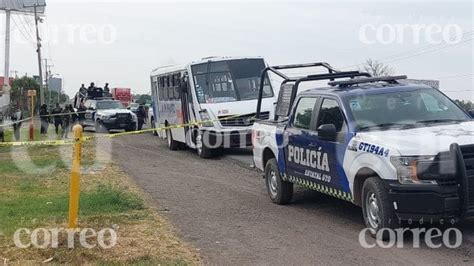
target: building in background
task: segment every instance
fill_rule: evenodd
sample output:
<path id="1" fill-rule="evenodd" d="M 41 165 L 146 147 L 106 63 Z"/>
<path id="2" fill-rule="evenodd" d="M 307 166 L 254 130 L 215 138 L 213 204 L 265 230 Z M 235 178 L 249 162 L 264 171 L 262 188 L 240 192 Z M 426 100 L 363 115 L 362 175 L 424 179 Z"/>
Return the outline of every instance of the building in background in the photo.
<path id="1" fill-rule="evenodd" d="M 60 78 L 52 77 L 48 79 L 48 87 L 49 91 L 59 92 L 57 93 L 59 93 L 63 91 L 63 82 L 62 78 Z"/>

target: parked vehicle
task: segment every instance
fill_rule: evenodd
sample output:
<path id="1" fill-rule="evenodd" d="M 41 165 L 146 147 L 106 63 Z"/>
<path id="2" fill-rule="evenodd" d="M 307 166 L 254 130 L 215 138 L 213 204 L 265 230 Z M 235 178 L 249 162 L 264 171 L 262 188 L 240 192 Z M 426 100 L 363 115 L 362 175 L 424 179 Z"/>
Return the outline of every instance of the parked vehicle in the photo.
<path id="1" fill-rule="evenodd" d="M 300 78 L 287 77 L 279 70 L 309 66 L 301 65 L 268 68 L 264 71 L 273 71 L 284 79 L 276 109 L 276 115 L 272 121 L 258 121 L 253 126 L 254 161 L 257 168 L 264 172 L 268 192 L 272 201 L 277 204 L 285 204 L 291 202 L 294 183 L 361 206 L 366 225 L 373 234 L 384 228 L 400 227 L 399 220 L 436 222 L 461 219 L 474 216 L 474 123 L 468 114 L 441 92 L 426 85 L 402 84 L 398 82 L 407 76 L 372 78 L 368 73 L 354 72 L 338 72 L 325 63 L 316 63 L 328 70 L 329 74 L 317 74 Z M 331 80 L 328 87 L 312 89 L 298 94 L 299 85 L 304 81 Z M 257 120 L 261 111 L 257 109 Z"/>
<path id="2" fill-rule="evenodd" d="M 112 96 L 113 99 L 119 101 L 124 105 L 122 106 L 129 106 L 133 101 L 133 96 L 130 88 L 112 88 L 111 92 Z"/>
<path id="3" fill-rule="evenodd" d="M 196 150 L 201 158 L 210 158 L 216 149 L 223 148 L 251 146 L 251 128 L 253 121 L 262 71 L 267 67 L 263 58 L 249 58 L 218 57 L 214 58 L 206 58 L 185 65 L 159 68 L 151 73 L 153 112 L 152 118 L 156 128 L 174 125 L 181 125 L 197 121 L 197 125 L 170 129 L 165 132 L 159 132 L 161 137 L 167 139 L 169 148 L 175 150 L 182 146 L 186 146 Z M 266 75 L 263 80 L 263 86 L 261 106 L 262 111 L 261 116 L 269 118 L 273 112 L 275 99 L 273 90 L 268 77 Z"/>
<path id="4" fill-rule="evenodd" d="M 136 130 L 137 126 L 137 116 L 132 112 L 128 110 L 123 106 L 121 102 L 110 99 L 101 99 L 99 100 L 88 100 L 85 102 L 85 106 L 87 109 L 85 116 L 84 126 L 95 127 L 96 132 L 106 132 L 110 130 L 118 130 L 122 129 L 128 131 L 132 131 Z"/>

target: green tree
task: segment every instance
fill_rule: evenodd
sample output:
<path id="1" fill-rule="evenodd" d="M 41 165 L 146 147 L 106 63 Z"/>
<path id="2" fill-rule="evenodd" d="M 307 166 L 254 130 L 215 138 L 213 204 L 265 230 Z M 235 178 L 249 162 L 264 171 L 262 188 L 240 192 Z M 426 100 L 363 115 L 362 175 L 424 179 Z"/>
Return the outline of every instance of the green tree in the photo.
<path id="1" fill-rule="evenodd" d="M 30 77 L 24 76 L 24 77 L 16 79 L 12 83 L 10 99 L 11 101 L 11 105 L 15 105 L 19 107 L 23 110 L 29 110 L 28 99 L 27 94 L 28 90 L 36 90 L 37 94 L 37 100 L 40 96 L 40 86 L 35 79 Z M 36 101 L 36 107 L 40 106 L 39 105 L 39 101 Z"/>
<path id="2" fill-rule="evenodd" d="M 150 103 L 152 101 L 151 96 L 147 94 L 142 94 L 144 95 L 140 95 L 136 101 L 137 103 L 144 104 Z"/>
<path id="3" fill-rule="evenodd" d="M 454 100 L 454 102 L 467 111 L 473 110 L 474 108 L 474 103 L 470 101 L 458 100 Z"/>

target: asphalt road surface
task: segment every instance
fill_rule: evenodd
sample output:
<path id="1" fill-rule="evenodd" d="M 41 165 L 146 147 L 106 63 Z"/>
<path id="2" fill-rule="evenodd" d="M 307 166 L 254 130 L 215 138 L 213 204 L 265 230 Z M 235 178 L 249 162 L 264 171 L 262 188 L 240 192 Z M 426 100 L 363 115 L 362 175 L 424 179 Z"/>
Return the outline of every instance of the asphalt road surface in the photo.
<path id="1" fill-rule="evenodd" d="M 293 203 L 286 206 L 278 206 L 271 203 L 267 195 L 264 182 L 259 173 L 248 167 L 251 162 L 249 155 L 244 151 L 232 151 L 231 155 L 209 160 L 201 160 L 193 151 L 187 150 L 174 152 L 167 149 L 166 143 L 149 134 L 137 136 L 122 137 L 114 140 L 112 152 L 114 162 L 122 167 L 149 196 L 160 213 L 169 219 L 183 239 L 196 247 L 203 257 L 206 264 L 257 264 L 262 265 L 281 264 L 407 264 L 474 264 L 474 221 L 466 222 L 460 226 L 463 233 L 463 245 L 456 249 L 441 248 L 435 249 L 424 247 L 413 249 L 410 239 L 404 241 L 405 248 L 375 248 L 369 249 L 361 247 L 358 240 L 359 232 L 364 228 L 361 209 L 350 204 L 315 192 L 297 189 Z"/>

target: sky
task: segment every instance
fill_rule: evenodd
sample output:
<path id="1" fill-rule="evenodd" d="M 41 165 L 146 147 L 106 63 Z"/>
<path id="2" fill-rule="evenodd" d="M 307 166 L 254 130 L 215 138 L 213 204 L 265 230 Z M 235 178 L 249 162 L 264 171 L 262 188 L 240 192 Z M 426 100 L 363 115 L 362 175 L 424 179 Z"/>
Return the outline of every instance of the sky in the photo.
<path id="1" fill-rule="evenodd" d="M 48 59 L 52 73 L 64 79 L 66 94 L 73 95 L 82 83 L 96 82 L 100 86 L 107 82 L 113 87 L 131 87 L 137 94 L 150 92 L 149 72 L 162 65 L 183 64 L 208 56 L 263 56 L 270 65 L 324 61 L 343 70 L 355 69 L 368 58 L 377 59 L 394 68 L 394 74 L 405 74 L 414 79 L 440 79 L 441 89 L 454 99 L 474 100 L 473 51 L 474 9 L 472 1 L 453 2 L 407 1 L 245 1 L 85 1 L 52 0 L 47 2 L 46 13 L 41 28 L 44 58 Z M 38 71 L 35 42 L 34 22 L 33 17 L 15 14 L 12 21 L 11 68 L 19 75 L 36 75 Z M 4 14 L 0 15 L 0 70 L 3 74 L 5 23 Z"/>

